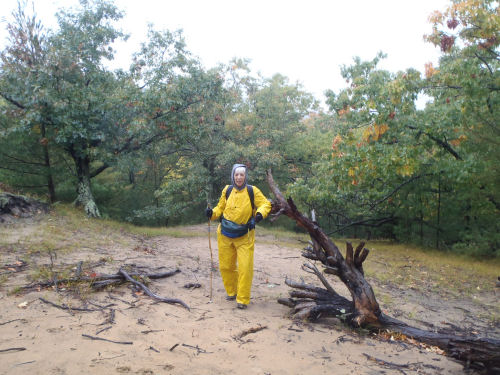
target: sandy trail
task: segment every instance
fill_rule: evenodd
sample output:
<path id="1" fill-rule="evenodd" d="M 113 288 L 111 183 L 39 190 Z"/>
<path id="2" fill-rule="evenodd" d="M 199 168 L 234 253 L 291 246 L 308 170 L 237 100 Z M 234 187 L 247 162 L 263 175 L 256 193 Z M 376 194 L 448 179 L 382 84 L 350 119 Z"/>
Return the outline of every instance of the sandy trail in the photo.
<path id="1" fill-rule="evenodd" d="M 97 272 L 115 273 L 125 262 L 155 272 L 179 268 L 181 272 L 169 278 L 151 281 L 150 288 L 160 296 L 180 298 L 191 307 L 191 312 L 179 306 L 156 302 L 126 286 L 88 295 L 87 307 L 109 306 L 101 311 L 89 312 L 63 311 L 42 302 L 39 296 L 56 303 L 83 307 L 81 301 L 72 297 L 65 291 L 44 290 L 21 295 L 7 295 L 13 286 L 27 284 L 26 271 L 9 275 L 9 280 L 0 287 L 0 349 L 26 348 L 22 351 L 11 350 L 0 352 L 0 374 L 108 374 L 119 373 L 142 374 L 367 374 L 464 374 L 461 363 L 427 349 L 396 341 L 383 341 L 359 331 L 351 331 L 335 320 L 326 320 L 319 323 L 294 322 L 287 317 L 288 308 L 276 303 L 277 297 L 287 295 L 288 289 L 284 283 L 286 275 L 317 283 L 311 276 L 299 270 L 303 260 L 298 249 L 282 246 L 271 237 L 258 236 L 255 251 L 255 269 L 252 302 L 247 310 L 238 310 L 235 302 L 226 301 L 220 275 L 214 272 L 213 302 L 209 303 L 210 258 L 205 226 L 193 226 L 191 230 L 195 236 L 188 238 L 158 237 L 146 240 L 124 233 L 134 246 L 124 247 L 116 243 L 97 248 L 84 248 L 58 257 L 58 263 L 75 264 L 80 260 L 97 261 L 103 258 L 114 260 L 96 269 Z M 4 248 L 1 253 L 2 265 L 14 261 L 20 256 Z M 439 321 L 442 311 L 434 312 L 420 308 L 425 314 L 421 319 Z M 414 310 L 419 307 L 409 300 L 397 307 L 404 319 L 404 310 Z M 460 311 L 450 302 L 446 309 L 455 311 L 456 324 L 460 326 Z M 398 368 L 389 368 L 375 361 L 371 357 L 402 366 Z M 265 327 L 240 339 L 236 337 L 247 329 Z M 119 342 L 133 342 L 124 344 L 89 339 L 83 334 Z M 195 289 L 183 288 L 186 283 L 200 283 L 203 287 Z M 30 233 L 29 225 L 35 225 L 28 222 L 15 228 Z M 216 264 L 217 248 L 214 234 L 212 243 Z M 28 302 L 25 308 L 18 307 L 23 302 Z M 335 287 L 342 290 L 342 285 L 335 283 Z"/>

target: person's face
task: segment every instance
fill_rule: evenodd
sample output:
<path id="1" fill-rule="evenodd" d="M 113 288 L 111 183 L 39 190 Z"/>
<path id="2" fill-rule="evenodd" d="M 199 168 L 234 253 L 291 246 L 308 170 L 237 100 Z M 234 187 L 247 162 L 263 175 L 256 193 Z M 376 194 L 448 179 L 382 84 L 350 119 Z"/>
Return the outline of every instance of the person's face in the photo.
<path id="1" fill-rule="evenodd" d="M 239 187 L 243 186 L 245 179 L 245 171 L 243 170 L 236 170 L 234 174 L 234 178 L 235 184 Z"/>

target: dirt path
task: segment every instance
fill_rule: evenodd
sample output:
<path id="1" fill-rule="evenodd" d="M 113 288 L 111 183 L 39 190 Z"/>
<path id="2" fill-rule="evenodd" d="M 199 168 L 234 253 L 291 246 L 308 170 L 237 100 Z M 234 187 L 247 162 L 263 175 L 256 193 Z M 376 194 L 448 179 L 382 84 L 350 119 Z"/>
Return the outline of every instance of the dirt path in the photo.
<path id="1" fill-rule="evenodd" d="M 303 261 L 297 249 L 281 246 L 272 238 L 258 237 L 255 250 L 255 269 L 252 302 L 247 310 L 237 310 L 235 302 L 226 301 L 219 273 L 214 274 L 213 302 L 209 303 L 210 260 L 205 226 L 192 227 L 193 238 L 157 237 L 147 240 L 125 233 L 121 234 L 132 246 L 124 246 L 114 241 L 105 246 L 79 249 L 57 257 L 57 264 L 75 264 L 81 260 L 92 262 L 108 259 L 96 272 L 114 273 L 125 263 L 155 271 L 179 268 L 182 272 L 172 277 L 153 281 L 150 286 L 153 291 L 162 296 L 180 298 L 191 307 L 191 312 L 175 305 L 158 303 L 126 286 L 103 292 L 88 294 L 87 307 L 106 306 L 102 311 L 88 312 L 64 311 L 42 302 L 40 296 L 55 303 L 82 307 L 82 301 L 70 297 L 67 291 L 41 290 L 22 295 L 8 295 L 8 291 L 27 282 L 28 271 L 12 273 L 0 287 L 0 374 L 111 374 L 118 373 L 143 374 L 368 374 L 464 374 L 463 365 L 431 350 L 396 341 L 383 341 L 359 331 L 350 331 L 334 319 L 316 324 L 291 321 L 287 316 L 288 308 L 276 303 L 277 297 L 287 295 L 289 289 L 284 285 L 285 275 L 316 282 L 299 270 Z M 403 297 L 401 292 L 384 290 L 405 302 L 398 308 L 405 319 L 404 311 L 415 309 L 424 313 L 418 319 L 439 322 L 441 311 L 428 310 L 434 300 L 429 295 L 421 309 L 416 303 L 418 296 Z M 4 242 L 0 253 L 2 265 L 14 262 L 21 256 Z M 28 235 L 36 232 L 32 227 L 37 222 L 29 222 L 11 229 Z M 460 325 L 460 311 L 450 302 L 446 309 L 458 312 L 450 323 Z M 81 335 L 88 335 L 127 344 L 93 340 Z M 200 283 L 202 288 L 184 289 L 186 283 Z M 238 335 L 252 328 L 257 330 L 239 339 Z M 217 247 L 214 235 L 212 245 L 217 259 Z M 390 368 L 381 361 L 393 364 Z"/>

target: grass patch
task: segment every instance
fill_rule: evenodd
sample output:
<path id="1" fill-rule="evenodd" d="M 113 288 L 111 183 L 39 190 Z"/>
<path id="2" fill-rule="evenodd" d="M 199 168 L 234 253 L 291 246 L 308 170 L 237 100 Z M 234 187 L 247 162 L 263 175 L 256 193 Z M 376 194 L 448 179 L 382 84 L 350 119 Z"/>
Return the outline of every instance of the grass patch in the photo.
<path id="1" fill-rule="evenodd" d="M 424 288 L 436 292 L 440 291 L 455 294 L 473 295 L 481 292 L 490 292 L 494 290 L 500 264 L 498 259 L 480 260 L 462 255 L 423 248 L 406 244 L 398 244 L 388 241 L 369 241 L 365 246 L 372 251 L 364 264 L 365 271 L 368 277 L 373 277 L 382 282 L 389 282 L 408 287 Z M 359 241 L 354 240 L 352 245 L 357 245 Z"/>
<path id="2" fill-rule="evenodd" d="M 109 219 L 91 219 L 85 216 L 83 212 L 70 205 L 58 204 L 56 208 L 55 212 L 66 218 L 69 225 L 78 228 L 83 224 L 98 233 L 110 235 L 115 235 L 122 232 L 148 237 L 168 236 L 178 238 L 198 237 L 205 234 L 186 226 L 170 227 L 157 227 L 137 226 L 129 223 L 116 221 Z M 212 226 L 215 232 L 215 227 L 213 224 Z"/>
<path id="3" fill-rule="evenodd" d="M 6 274 L 2 275 L 0 275 L 0 286 L 6 283 L 8 279 L 8 275 Z"/>

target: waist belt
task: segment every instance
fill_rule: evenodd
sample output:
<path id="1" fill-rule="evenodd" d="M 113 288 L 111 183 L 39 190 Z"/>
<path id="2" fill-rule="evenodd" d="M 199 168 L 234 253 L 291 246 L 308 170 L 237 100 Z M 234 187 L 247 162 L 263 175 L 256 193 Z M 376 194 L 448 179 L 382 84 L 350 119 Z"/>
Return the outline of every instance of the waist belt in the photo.
<path id="1" fill-rule="evenodd" d="M 221 233 L 227 237 L 232 238 L 237 238 L 247 234 L 249 230 L 255 228 L 255 220 L 253 216 L 248 223 L 244 224 L 238 224 L 232 221 L 226 219 L 222 216 L 221 225 Z"/>

